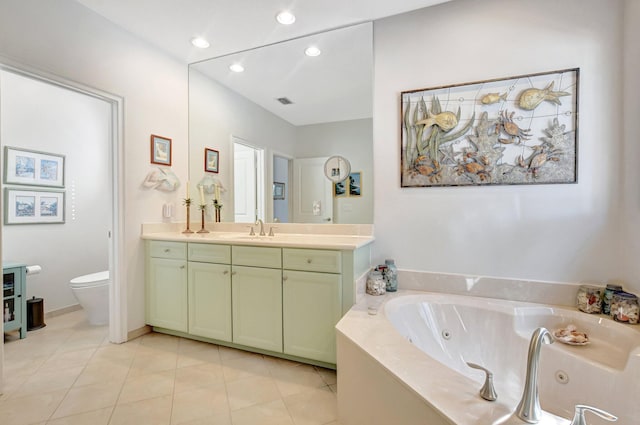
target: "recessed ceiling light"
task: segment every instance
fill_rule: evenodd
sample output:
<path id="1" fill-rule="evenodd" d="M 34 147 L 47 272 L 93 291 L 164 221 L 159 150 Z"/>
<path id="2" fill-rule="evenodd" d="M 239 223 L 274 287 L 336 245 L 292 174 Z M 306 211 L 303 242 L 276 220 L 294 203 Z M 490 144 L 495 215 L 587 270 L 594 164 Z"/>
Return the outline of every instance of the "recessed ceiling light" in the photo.
<path id="1" fill-rule="evenodd" d="M 198 37 L 196 37 L 191 40 L 192 45 L 196 47 L 204 49 L 209 47 L 210 45 L 210 43 L 206 40 L 204 38 Z"/>
<path id="2" fill-rule="evenodd" d="M 294 23 L 296 19 L 294 15 L 291 12 L 287 11 L 283 11 L 279 13 L 278 13 L 276 17 L 277 21 L 282 24 L 285 25 L 290 25 Z"/>
<path id="3" fill-rule="evenodd" d="M 233 64 L 228 68 L 232 71 L 238 73 L 240 73 L 244 71 L 244 67 L 241 64 L 237 63 L 235 64 Z"/>
<path id="4" fill-rule="evenodd" d="M 305 54 L 308 56 L 313 57 L 319 56 L 322 53 L 320 49 L 315 46 L 310 46 L 305 50 Z"/>

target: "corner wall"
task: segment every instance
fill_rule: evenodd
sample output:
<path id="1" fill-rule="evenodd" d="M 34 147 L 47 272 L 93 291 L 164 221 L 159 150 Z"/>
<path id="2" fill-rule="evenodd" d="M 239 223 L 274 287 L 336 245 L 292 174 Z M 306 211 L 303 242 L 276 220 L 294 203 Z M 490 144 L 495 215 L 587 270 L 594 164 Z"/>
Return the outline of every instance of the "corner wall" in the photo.
<path id="1" fill-rule="evenodd" d="M 621 257 L 624 261 L 621 270 L 629 281 L 633 282 L 636 289 L 636 293 L 640 293 L 640 264 L 638 257 L 640 250 L 640 192 L 639 188 L 640 180 L 640 168 L 637 164 L 640 158 L 640 98 L 640 80 L 637 75 L 640 68 L 640 50 L 637 45 L 640 38 L 640 3 L 636 0 L 625 0 L 624 5 L 624 57 L 623 82 L 625 90 L 623 114 L 624 124 L 624 147 L 622 155 L 621 168 L 623 172 L 623 179 L 622 183 L 624 188 L 620 226 L 622 250 Z"/>
<path id="2" fill-rule="evenodd" d="M 129 331 L 144 326 L 144 250 L 140 236 L 142 222 L 162 222 L 162 205 L 168 201 L 180 206 L 182 191 L 165 193 L 141 189 L 146 174 L 153 169 L 150 163 L 150 134 L 156 134 L 173 139 L 173 160 L 172 169 L 184 184 L 187 178 L 188 160 L 188 85 L 187 66 L 150 45 L 143 42 L 72 0 L 58 0 L 54 2 L 43 2 L 38 0 L 0 1 L 0 56 L 124 98 L 124 227 L 123 242 L 126 274 L 122 283 L 128 295 L 127 315 Z M 176 221 L 184 218 L 183 208 L 176 208 Z"/>
<path id="3" fill-rule="evenodd" d="M 374 105 L 374 157 L 376 205 L 374 220 L 376 231 L 374 262 L 394 257 L 399 268 L 406 269 L 557 281 L 598 281 L 622 277 L 619 238 L 620 161 L 623 136 L 622 121 L 622 5 L 621 1 L 576 0 L 558 1 L 460 0 L 377 21 L 374 27 L 375 90 Z M 400 188 L 400 91 L 562 69 L 580 66 L 578 184 L 480 187 L 426 188 Z M 636 282 L 627 282 L 630 289 L 640 289 Z"/>

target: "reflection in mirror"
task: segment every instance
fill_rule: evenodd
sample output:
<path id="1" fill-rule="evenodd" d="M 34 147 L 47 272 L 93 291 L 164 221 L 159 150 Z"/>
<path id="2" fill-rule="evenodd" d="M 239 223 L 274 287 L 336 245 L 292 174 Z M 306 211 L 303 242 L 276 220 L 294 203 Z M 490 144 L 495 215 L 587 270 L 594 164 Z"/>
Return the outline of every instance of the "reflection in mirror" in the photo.
<path id="1" fill-rule="evenodd" d="M 228 190 L 222 194 L 222 221 L 252 221 L 255 216 L 267 221 L 337 223 L 373 223 L 372 161 L 372 23 L 366 23 L 288 41 L 193 64 L 189 66 L 189 148 L 190 180 L 197 182 L 210 173 L 202 167 L 205 148 L 219 151 L 219 172 L 214 176 Z M 335 187 L 324 175 L 324 162 L 335 154 L 350 160 L 352 173 L 357 173 L 359 182 L 366 182 L 355 196 L 346 191 L 336 194 Z M 236 157 L 237 143 L 263 152 L 264 169 L 256 171 L 259 176 L 255 197 L 247 193 L 236 177 L 248 172 Z M 310 45 L 322 51 L 319 56 L 311 57 L 303 54 Z M 247 196 L 257 201 L 254 214 L 247 210 Z M 241 64 L 245 72 L 232 72 L 229 67 L 234 64 Z M 274 195 L 275 182 L 283 194 Z"/>
<path id="2" fill-rule="evenodd" d="M 291 213 L 291 195 L 290 191 L 292 178 L 292 158 L 277 154 L 274 154 L 273 159 L 273 220 L 285 223 L 290 222 Z"/>
<path id="3" fill-rule="evenodd" d="M 234 137 L 233 143 L 234 173 L 234 221 L 244 223 L 253 223 L 260 219 L 265 220 L 263 194 L 260 189 L 264 186 L 263 181 L 263 175 L 264 153 L 262 149 L 247 145 L 243 140 Z"/>

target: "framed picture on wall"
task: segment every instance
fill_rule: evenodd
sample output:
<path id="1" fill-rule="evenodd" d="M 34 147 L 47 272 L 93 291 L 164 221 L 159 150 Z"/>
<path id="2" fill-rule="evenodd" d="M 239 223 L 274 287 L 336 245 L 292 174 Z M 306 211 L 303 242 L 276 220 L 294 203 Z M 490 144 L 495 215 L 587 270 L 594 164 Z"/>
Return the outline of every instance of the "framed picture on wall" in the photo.
<path id="1" fill-rule="evenodd" d="M 336 198 L 349 196 L 348 195 L 348 191 L 346 188 L 348 180 L 349 179 L 347 179 L 340 182 L 337 182 L 333 184 L 333 193 Z"/>
<path id="2" fill-rule="evenodd" d="M 354 172 L 349 174 L 347 181 L 349 186 L 348 190 L 349 192 L 349 196 L 361 196 L 362 184 L 362 177 L 361 172 Z"/>
<path id="3" fill-rule="evenodd" d="M 278 182 L 274 182 L 273 185 L 273 199 L 276 200 L 284 200 L 285 198 L 285 183 Z"/>
<path id="4" fill-rule="evenodd" d="M 150 151 L 151 155 L 151 164 L 166 165 L 171 166 L 172 160 L 172 139 L 156 135 L 151 135 L 151 147 Z"/>
<path id="5" fill-rule="evenodd" d="M 5 188 L 4 221 L 5 225 L 22 224 L 57 224 L 64 223 L 65 219 L 64 213 L 65 207 L 65 195 L 63 191 L 45 190 L 25 190 L 10 188 Z"/>
<path id="6" fill-rule="evenodd" d="M 205 153 L 204 168 L 205 172 L 219 173 L 219 151 L 209 148 L 205 148 Z"/>
<path id="7" fill-rule="evenodd" d="M 10 184 L 64 188 L 64 178 L 65 156 L 61 155 L 6 146 L 5 151 L 4 174 L 4 184 Z"/>

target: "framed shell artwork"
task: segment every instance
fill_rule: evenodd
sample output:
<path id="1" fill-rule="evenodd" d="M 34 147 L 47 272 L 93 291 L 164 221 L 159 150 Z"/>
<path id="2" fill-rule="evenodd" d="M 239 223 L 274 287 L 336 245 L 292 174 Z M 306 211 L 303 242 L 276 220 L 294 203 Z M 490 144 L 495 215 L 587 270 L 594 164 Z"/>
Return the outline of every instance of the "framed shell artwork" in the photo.
<path id="1" fill-rule="evenodd" d="M 407 187 L 532 184 L 577 183 L 577 156 L 579 68 L 569 69 L 491 80 L 401 92 L 401 187 Z"/>

